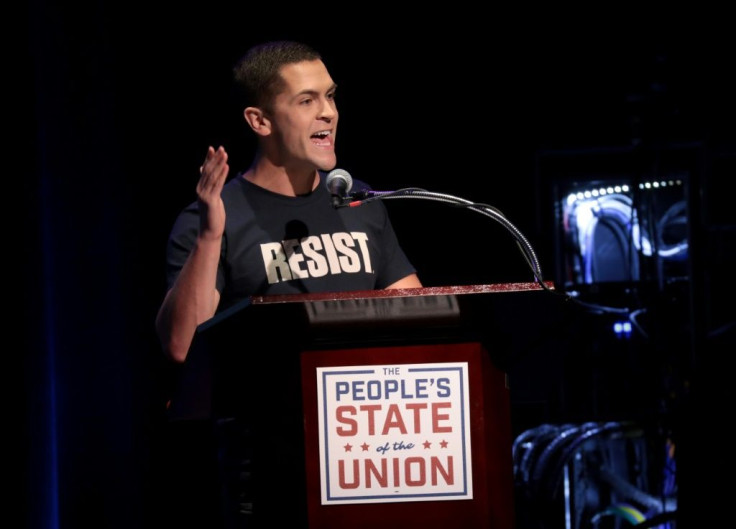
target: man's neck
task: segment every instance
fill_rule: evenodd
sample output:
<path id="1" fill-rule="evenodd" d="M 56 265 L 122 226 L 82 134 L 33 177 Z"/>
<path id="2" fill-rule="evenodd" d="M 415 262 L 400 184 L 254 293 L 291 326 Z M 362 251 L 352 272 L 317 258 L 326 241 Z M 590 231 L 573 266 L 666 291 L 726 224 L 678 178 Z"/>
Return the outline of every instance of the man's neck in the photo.
<path id="1" fill-rule="evenodd" d="M 270 191 L 287 196 L 296 196 L 309 194 L 318 186 L 320 181 L 318 170 L 312 170 L 300 173 L 296 171 L 266 163 L 260 162 L 254 163 L 243 175 L 244 178 L 252 183 Z"/>

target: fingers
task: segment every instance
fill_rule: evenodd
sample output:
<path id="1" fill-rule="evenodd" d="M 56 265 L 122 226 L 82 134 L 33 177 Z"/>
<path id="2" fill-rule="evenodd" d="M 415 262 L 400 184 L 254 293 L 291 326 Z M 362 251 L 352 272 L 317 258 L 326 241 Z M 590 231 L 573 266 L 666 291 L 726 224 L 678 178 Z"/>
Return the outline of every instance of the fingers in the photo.
<path id="1" fill-rule="evenodd" d="M 228 157 L 227 153 L 222 145 L 216 150 L 211 146 L 209 146 L 207 152 L 204 164 L 200 168 L 200 173 L 210 172 L 214 172 L 222 169 L 224 165 L 226 165 Z"/>
<path id="2" fill-rule="evenodd" d="M 204 163 L 200 168 L 200 179 L 198 185 L 198 190 L 202 193 L 207 194 L 215 192 L 219 194 L 229 171 L 229 165 L 227 164 L 228 156 L 223 146 L 220 146 L 216 151 L 211 145 L 207 151 Z"/>

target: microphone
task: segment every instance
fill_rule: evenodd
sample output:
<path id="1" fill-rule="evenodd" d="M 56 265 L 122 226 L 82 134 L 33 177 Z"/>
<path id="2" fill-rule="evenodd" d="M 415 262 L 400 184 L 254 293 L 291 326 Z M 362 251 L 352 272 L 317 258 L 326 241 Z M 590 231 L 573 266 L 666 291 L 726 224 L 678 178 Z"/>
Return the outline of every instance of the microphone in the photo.
<path id="1" fill-rule="evenodd" d="M 334 169 L 326 176 L 325 184 L 332 197 L 333 206 L 336 208 L 341 206 L 343 200 L 351 190 L 353 181 L 351 175 L 343 169 Z"/>

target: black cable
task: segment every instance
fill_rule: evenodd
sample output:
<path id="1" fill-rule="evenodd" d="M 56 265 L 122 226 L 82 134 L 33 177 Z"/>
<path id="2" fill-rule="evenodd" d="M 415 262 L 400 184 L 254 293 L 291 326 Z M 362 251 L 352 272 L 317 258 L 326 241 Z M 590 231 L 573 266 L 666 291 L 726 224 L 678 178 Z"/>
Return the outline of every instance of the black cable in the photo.
<path id="1" fill-rule="evenodd" d="M 555 497 L 556 493 L 560 488 L 564 467 L 584 442 L 595 436 L 601 436 L 605 434 L 610 434 L 614 432 L 622 432 L 634 430 L 640 430 L 636 425 L 612 421 L 601 424 L 593 423 L 587 423 L 581 427 L 579 435 L 573 438 L 559 450 L 559 455 L 548 470 L 546 476 L 547 493 L 549 497 Z"/>
<path id="2" fill-rule="evenodd" d="M 530 480 L 531 470 L 535 464 L 538 456 L 544 449 L 547 445 L 547 442 L 557 436 L 561 429 L 569 427 L 569 424 L 561 425 L 542 424 L 542 425 L 528 430 L 517 436 L 512 446 L 512 458 L 514 465 L 514 474 L 517 485 L 527 488 Z"/>
<path id="3" fill-rule="evenodd" d="M 658 514 L 667 511 L 671 511 L 675 509 L 677 504 L 676 500 L 669 498 L 660 499 L 640 489 L 622 478 L 607 468 L 604 467 L 600 468 L 600 478 L 610 485 L 621 496 L 634 502 L 650 511 L 654 511 Z"/>
<path id="4" fill-rule="evenodd" d="M 602 215 L 597 217 L 600 224 L 608 228 L 616 241 L 618 246 L 625 257 L 628 276 L 628 281 L 634 281 L 638 275 L 639 272 L 638 263 L 636 265 L 636 271 L 633 270 L 634 264 L 632 261 L 632 254 L 631 245 L 629 242 L 631 238 L 630 235 L 625 228 L 621 226 L 617 219 Z"/>
<path id="5" fill-rule="evenodd" d="M 578 434 L 582 430 L 593 427 L 596 423 L 583 423 L 585 424 L 566 425 L 548 444 L 544 449 L 535 462 L 534 469 L 529 480 L 530 490 L 533 496 L 541 501 L 544 498 L 548 500 L 552 498 L 543 493 L 543 487 L 546 481 L 546 476 L 549 472 L 550 465 L 550 461 L 557 452 L 566 444 L 572 441 Z"/>

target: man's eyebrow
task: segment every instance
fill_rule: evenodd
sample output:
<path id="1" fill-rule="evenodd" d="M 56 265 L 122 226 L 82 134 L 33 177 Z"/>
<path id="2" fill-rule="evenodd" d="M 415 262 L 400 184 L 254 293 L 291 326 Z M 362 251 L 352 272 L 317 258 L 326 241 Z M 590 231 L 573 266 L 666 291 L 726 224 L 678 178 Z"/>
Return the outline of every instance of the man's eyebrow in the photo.
<path id="1" fill-rule="evenodd" d="M 299 97 L 303 95 L 310 95 L 315 96 L 319 95 L 320 91 L 312 88 L 308 88 L 303 90 L 302 90 L 296 94 L 295 93 L 295 97 Z M 333 83 L 325 92 L 326 93 L 334 92 L 337 88 L 337 84 Z"/>

